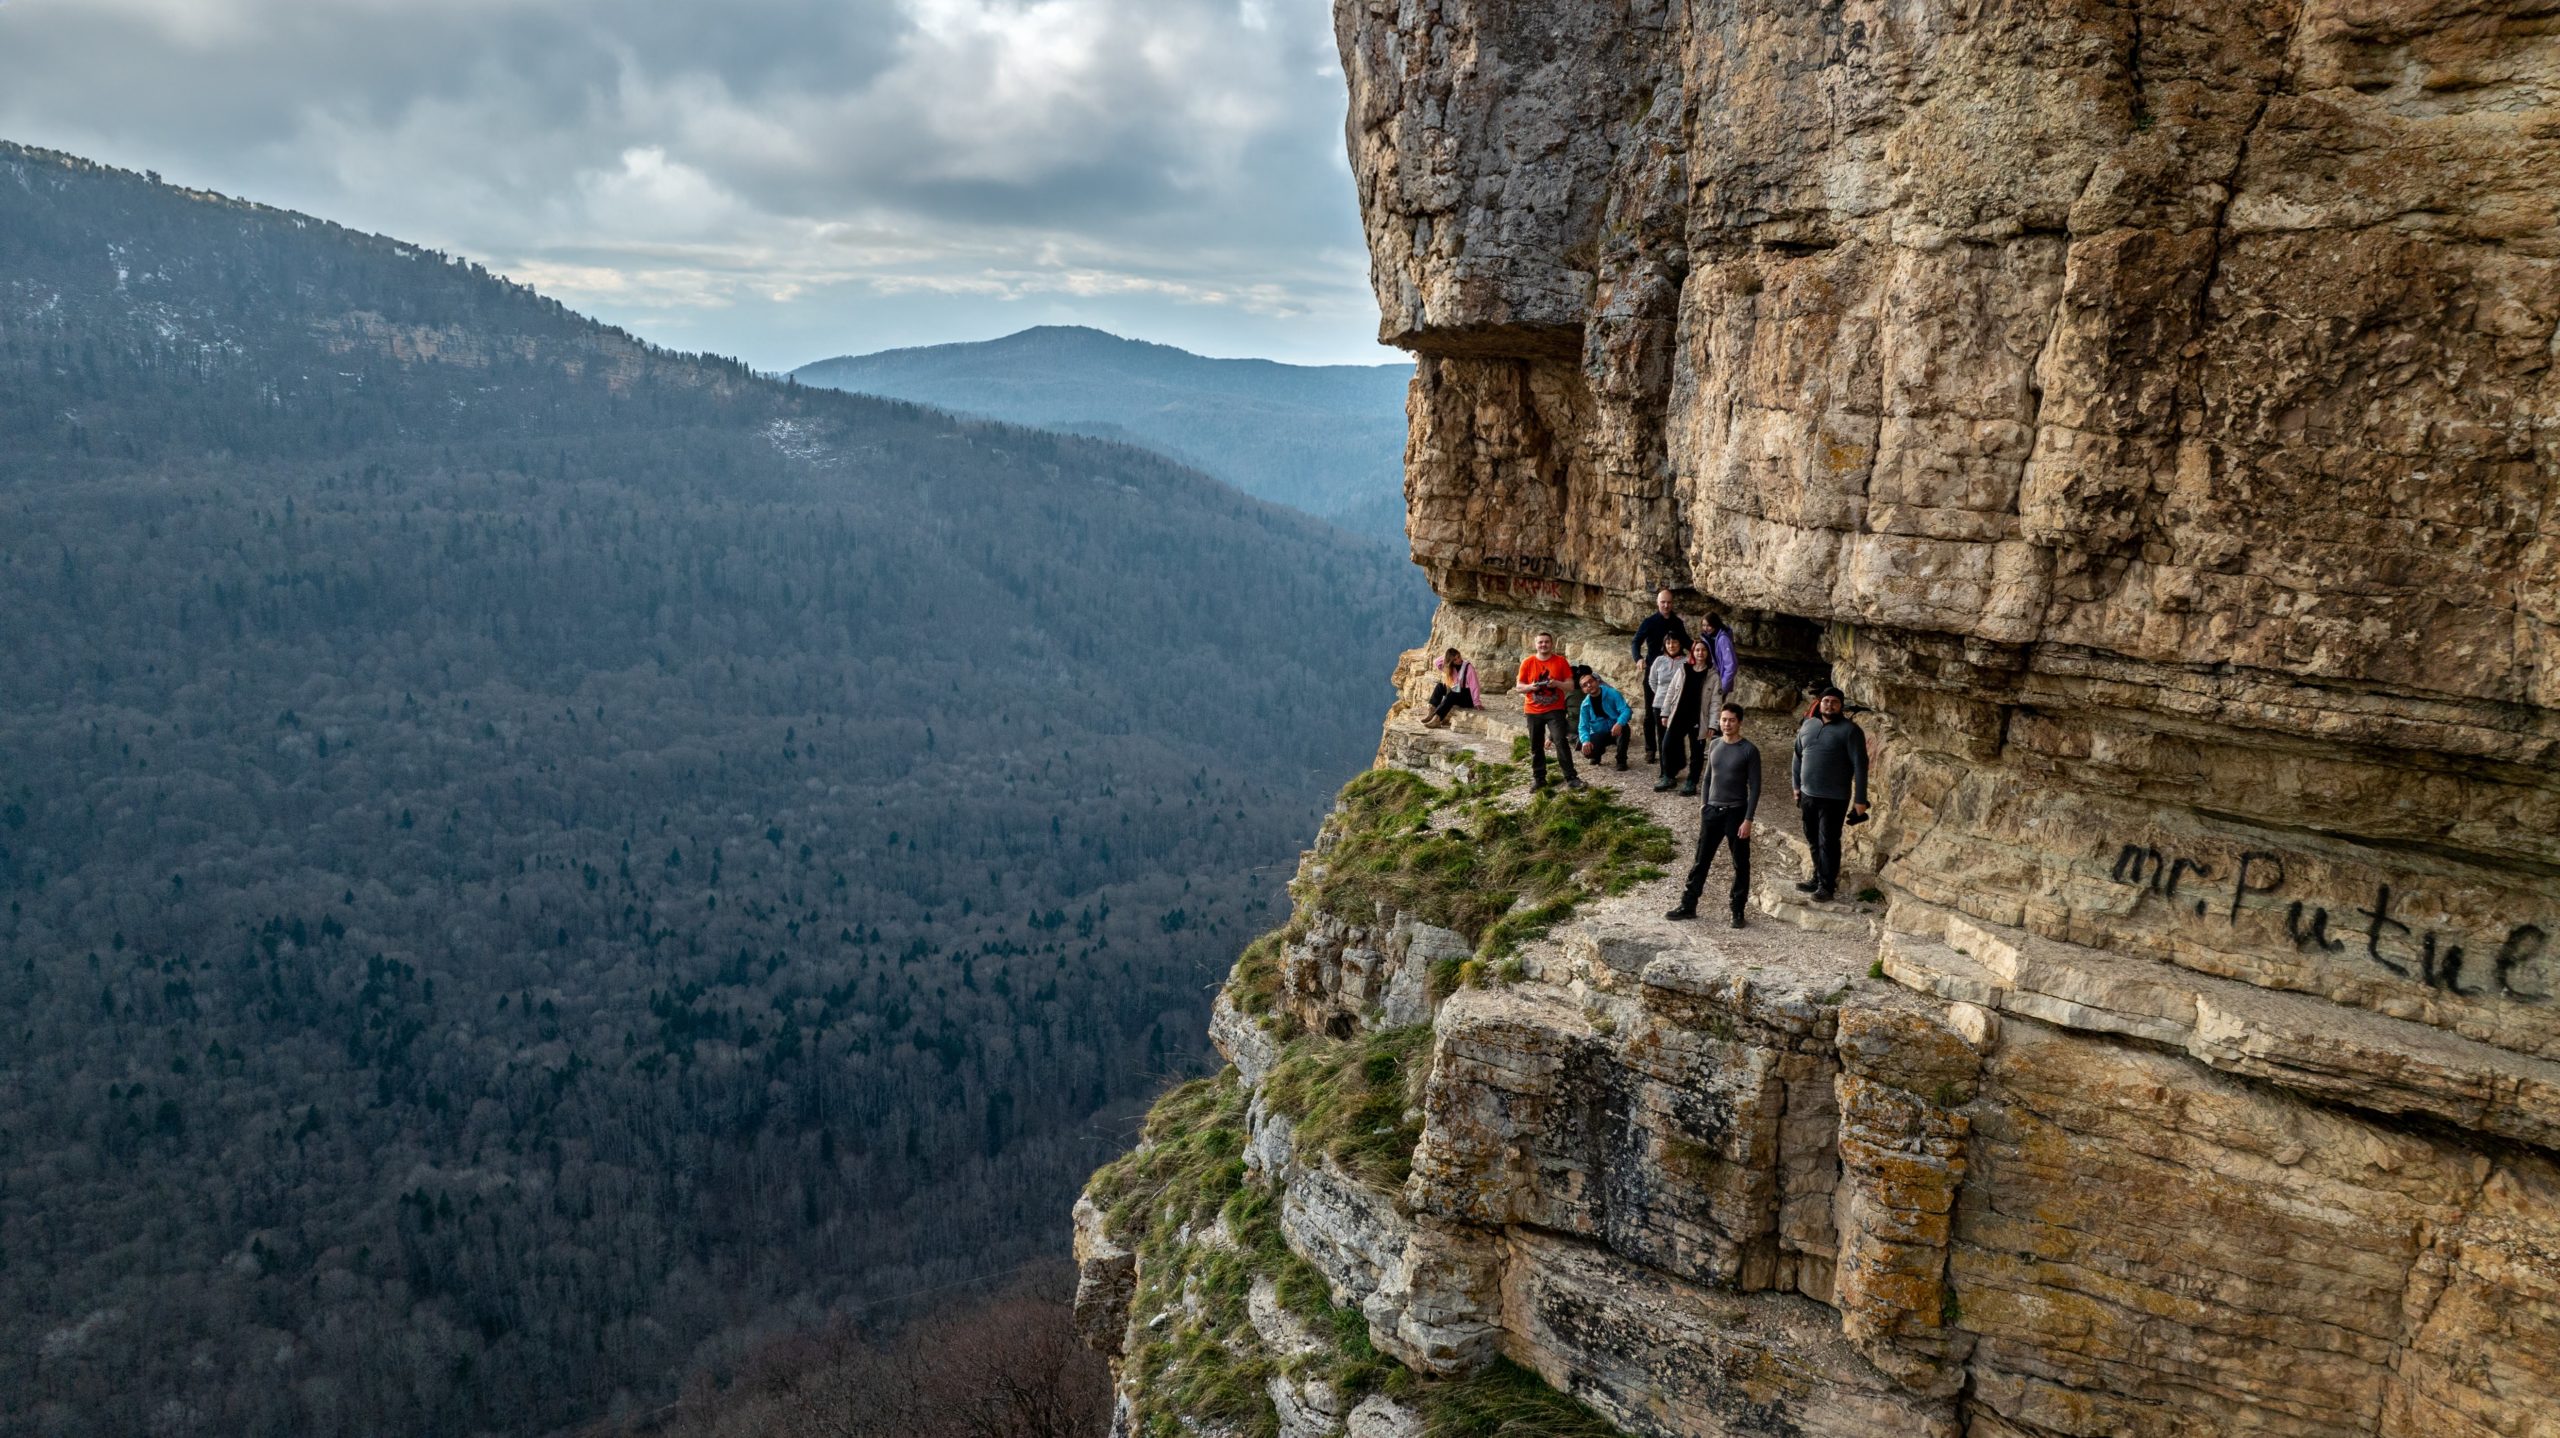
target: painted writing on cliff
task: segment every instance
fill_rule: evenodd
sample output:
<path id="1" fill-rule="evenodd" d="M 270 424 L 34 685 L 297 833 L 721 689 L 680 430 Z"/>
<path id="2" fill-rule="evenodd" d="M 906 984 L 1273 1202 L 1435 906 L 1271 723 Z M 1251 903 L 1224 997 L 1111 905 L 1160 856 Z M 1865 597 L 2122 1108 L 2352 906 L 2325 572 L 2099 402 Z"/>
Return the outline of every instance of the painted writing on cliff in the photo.
<path id="1" fill-rule="evenodd" d="M 2369 903 L 2334 915 L 2331 909 L 2298 897 L 2285 904 L 2285 934 L 2298 953 L 2335 955 L 2356 947 L 2367 961 L 2389 972 L 2462 997 L 2498 997 L 2534 1004 L 2550 1001 L 2554 992 L 2542 963 L 2551 950 L 2551 930 L 2535 921 L 2512 924 L 2492 950 L 2473 938 L 2419 929 L 2396 915 L 2407 908 L 2408 891 L 2378 881 Z M 2110 878 L 2192 912 L 2196 919 L 2237 925 L 2244 902 L 2277 903 L 2289 879 L 2284 855 L 2266 851 L 2243 851 L 2227 870 L 2211 861 L 2167 854 L 2155 847 L 2125 843 L 2119 850 Z"/>
<path id="2" fill-rule="evenodd" d="M 1561 600 L 1566 588 L 1555 576 L 1558 565 L 1552 556 L 1524 555 L 1493 555 L 1484 557 L 1477 567 L 1484 579 L 1482 587 L 1486 592 L 1506 594 L 1514 598 Z"/>

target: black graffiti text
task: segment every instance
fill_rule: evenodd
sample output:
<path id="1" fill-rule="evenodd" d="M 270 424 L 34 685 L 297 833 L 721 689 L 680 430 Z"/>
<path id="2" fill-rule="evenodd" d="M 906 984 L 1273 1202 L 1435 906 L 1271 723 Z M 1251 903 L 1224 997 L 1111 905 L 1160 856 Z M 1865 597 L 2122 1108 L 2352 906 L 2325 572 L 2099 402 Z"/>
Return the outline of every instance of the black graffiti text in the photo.
<path id="1" fill-rule="evenodd" d="M 2542 966 L 2551 949 L 2549 930 L 2537 922 L 2516 923 L 2509 927 L 2485 970 L 2473 961 L 2481 946 L 2460 943 L 2461 936 L 2419 929 L 2399 915 L 2407 912 L 2407 891 L 2379 881 L 2369 902 L 2334 920 L 2330 908 L 2297 897 L 2284 910 L 2284 934 L 2298 953 L 2344 953 L 2354 938 L 2361 938 L 2365 960 L 2391 973 L 2439 991 L 2466 997 L 2498 997 L 2531 1004 L 2545 1003 L 2555 996 Z M 2120 846 L 2109 877 L 2210 923 L 2212 906 L 2203 894 L 2223 877 L 2213 862 L 2167 853 L 2155 846 L 2126 843 Z M 2267 850 L 2241 853 L 2228 874 L 2229 890 L 2221 921 L 2235 927 L 2248 900 L 2271 900 L 2285 889 L 2289 874 L 2285 857 Z"/>

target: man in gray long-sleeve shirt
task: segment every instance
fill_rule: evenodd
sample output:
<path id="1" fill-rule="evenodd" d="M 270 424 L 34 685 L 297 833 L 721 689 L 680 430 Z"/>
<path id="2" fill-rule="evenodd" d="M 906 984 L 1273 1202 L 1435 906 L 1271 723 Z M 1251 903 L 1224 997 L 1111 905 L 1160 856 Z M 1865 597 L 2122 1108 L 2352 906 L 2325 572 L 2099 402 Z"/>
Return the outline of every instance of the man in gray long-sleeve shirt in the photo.
<path id="1" fill-rule="evenodd" d="M 1742 710 L 1729 702 L 1718 713 L 1719 738 L 1711 745 L 1706 764 L 1708 778 L 1695 855 L 1678 905 L 1665 916 L 1675 921 L 1693 918 L 1718 846 L 1729 842 L 1733 863 L 1730 905 L 1732 927 L 1743 928 L 1750 890 L 1750 839 L 1761 790 L 1761 759 L 1756 745 L 1741 736 Z"/>
<path id="2" fill-rule="evenodd" d="M 1800 806 L 1814 873 L 1795 887 L 1822 902 L 1833 899 L 1840 871 L 1842 839 L 1847 816 L 1853 810 L 1862 815 L 1868 810 L 1866 738 L 1858 725 L 1845 716 L 1843 694 L 1836 687 L 1824 689 L 1814 714 L 1802 722 L 1795 741 L 1790 790 Z"/>

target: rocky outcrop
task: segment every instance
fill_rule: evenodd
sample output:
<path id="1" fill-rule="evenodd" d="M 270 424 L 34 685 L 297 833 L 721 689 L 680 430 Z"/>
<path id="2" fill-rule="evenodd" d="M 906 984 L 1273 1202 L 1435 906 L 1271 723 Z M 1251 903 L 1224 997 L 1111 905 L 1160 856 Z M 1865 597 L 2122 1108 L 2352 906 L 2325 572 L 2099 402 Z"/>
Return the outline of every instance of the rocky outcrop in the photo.
<path id="1" fill-rule="evenodd" d="M 1253 1177 L 1278 1197 L 1281 1242 L 1413 1387 L 1362 1378 L 1403 1420 L 1513 1364 L 1628 1434 L 2553 1438 L 2560 1416 L 2560 18 L 2544 3 L 2056 1 L 2019 7 L 1338 0 L 1353 149 L 1385 337 L 1419 355 L 1408 457 L 1409 536 L 1444 605 L 1399 679 L 1379 761 L 1456 786 L 1510 749 L 1509 664 L 1539 629 L 1634 693 L 1625 635 L 1660 584 L 1734 622 L 1751 725 L 1777 765 L 1806 687 L 1836 681 L 1866 708 L 1878 820 L 1855 831 L 1840 903 L 1802 901 L 1782 797 L 1765 810 L 1754 927 L 1736 933 L 1664 923 L 1665 882 L 1588 897 L 1501 956 L 1429 915 L 1342 905 L 1320 841 L 1291 928 L 1245 965 L 1219 1006 L 1219 1041 L 1254 1094 Z M 1401 1164 L 1357 1172 L 1284 1133 L 1293 1070 L 1419 1023 Z M 1496 708 L 1423 730 L 1424 654 L 1453 644 L 1476 658 Z M 1686 839 L 1695 811 L 1622 790 Z"/>

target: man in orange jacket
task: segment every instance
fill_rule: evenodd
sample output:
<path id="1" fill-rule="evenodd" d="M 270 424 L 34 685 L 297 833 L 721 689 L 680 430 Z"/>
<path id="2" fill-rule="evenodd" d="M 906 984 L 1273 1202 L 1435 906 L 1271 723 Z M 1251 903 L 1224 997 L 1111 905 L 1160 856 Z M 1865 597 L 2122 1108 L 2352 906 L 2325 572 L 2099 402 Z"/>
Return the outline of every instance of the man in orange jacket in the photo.
<path id="1" fill-rule="evenodd" d="M 1528 722 L 1534 786 L 1538 791 L 1546 788 L 1547 745 L 1551 736 L 1568 789 L 1580 790 L 1587 786 L 1576 773 L 1573 757 L 1575 690 L 1572 664 L 1555 652 L 1553 634 L 1541 631 L 1533 637 L 1533 654 L 1521 662 L 1517 678 Z"/>

